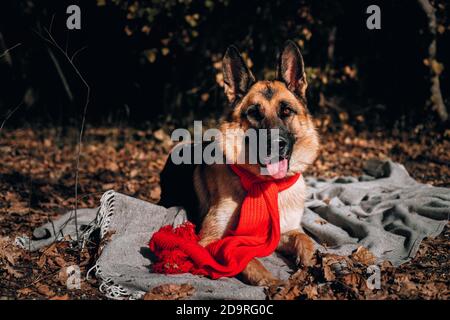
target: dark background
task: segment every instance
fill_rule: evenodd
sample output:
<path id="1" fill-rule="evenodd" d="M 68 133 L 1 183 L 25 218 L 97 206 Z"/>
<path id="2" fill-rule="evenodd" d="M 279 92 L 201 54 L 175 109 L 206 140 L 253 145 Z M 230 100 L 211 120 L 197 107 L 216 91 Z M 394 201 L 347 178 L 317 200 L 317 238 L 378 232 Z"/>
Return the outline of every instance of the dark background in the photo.
<path id="1" fill-rule="evenodd" d="M 373 126 L 399 126 L 404 128 L 421 123 L 443 124 L 429 103 L 430 97 L 429 69 L 424 62 L 431 38 L 427 29 L 428 19 L 416 0 L 379 1 L 337 1 L 333 0 L 269 1 L 203 0 L 195 1 L 161 0 L 141 1 L 107 0 L 87 1 L 11 0 L 0 2 L 0 52 L 21 43 L 0 60 L 0 109 L 2 118 L 9 116 L 7 125 L 11 127 L 26 123 L 50 125 L 78 124 L 83 112 L 86 96 L 86 87 L 61 51 L 43 38 L 49 38 L 46 29 L 69 56 L 82 49 L 72 60 L 91 89 L 87 117 L 88 124 L 126 122 L 131 125 L 142 126 L 164 119 L 182 123 L 219 114 L 225 102 L 220 83 L 220 60 L 227 46 L 234 43 L 251 59 L 252 69 L 257 78 L 274 78 L 278 50 L 288 38 L 302 44 L 310 85 L 309 96 L 310 108 L 315 115 L 329 116 L 333 122 L 348 122 L 367 129 Z M 444 69 L 440 75 L 441 89 L 445 104 L 449 105 L 450 82 L 449 75 L 450 57 L 449 5 L 441 0 L 433 1 L 438 21 L 437 60 Z M 70 3 L 81 6 L 82 30 L 72 31 L 66 29 L 66 9 Z M 366 25 L 366 7 L 374 3 L 381 7 L 382 30 L 367 30 Z M 335 29 L 335 41 L 330 40 Z M 7 114 L 17 108 L 13 115 Z"/>

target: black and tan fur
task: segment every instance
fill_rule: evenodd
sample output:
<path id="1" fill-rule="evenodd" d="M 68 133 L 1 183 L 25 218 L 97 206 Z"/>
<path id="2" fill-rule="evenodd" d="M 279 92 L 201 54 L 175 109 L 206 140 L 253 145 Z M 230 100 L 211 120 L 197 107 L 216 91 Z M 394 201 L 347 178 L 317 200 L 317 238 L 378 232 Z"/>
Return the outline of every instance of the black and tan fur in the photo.
<path id="1" fill-rule="evenodd" d="M 251 128 L 276 128 L 281 130 L 293 144 L 286 153 L 289 163 L 288 176 L 303 171 L 315 160 L 319 144 L 318 137 L 306 105 L 306 91 L 307 85 L 303 61 L 299 47 L 289 40 L 284 47 L 279 59 L 278 80 L 272 81 L 256 81 L 235 47 L 230 47 L 225 54 L 223 61 L 224 85 L 225 93 L 232 109 L 221 124 L 220 131 L 225 132 L 231 128 L 240 128 L 244 130 Z M 226 164 L 192 166 L 186 177 L 192 176 L 198 206 L 189 199 L 193 194 L 185 195 L 191 213 L 190 218 L 201 225 L 200 232 L 200 243 L 204 246 L 224 236 L 228 229 L 234 228 L 239 217 L 240 207 L 246 193 L 243 189 L 238 178 Z M 279 193 L 280 224 L 282 236 L 277 250 L 295 259 L 298 264 L 305 266 L 311 264 L 314 251 L 313 242 L 303 231 L 300 225 L 303 212 L 306 185 L 302 176 L 292 187 Z M 275 285 L 278 281 L 257 259 L 253 259 L 240 276 L 246 282 L 256 285 Z M 181 168 L 175 168 L 168 163 L 161 176 L 162 190 L 162 205 L 183 205 L 180 199 L 172 199 L 176 191 L 169 189 L 175 186 L 164 181 Z M 241 145 L 235 143 L 233 138 L 225 135 L 220 144 L 226 158 L 230 161 L 236 160 L 240 152 Z M 247 164 L 241 166 L 258 175 L 262 164 Z M 181 189 L 179 175 L 175 173 L 177 177 L 177 186 Z"/>

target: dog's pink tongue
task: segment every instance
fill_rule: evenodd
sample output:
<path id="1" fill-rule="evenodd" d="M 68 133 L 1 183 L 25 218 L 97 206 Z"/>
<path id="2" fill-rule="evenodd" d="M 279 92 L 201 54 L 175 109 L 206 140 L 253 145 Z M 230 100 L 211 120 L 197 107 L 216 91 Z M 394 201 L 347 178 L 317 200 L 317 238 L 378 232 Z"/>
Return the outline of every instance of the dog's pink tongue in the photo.
<path id="1" fill-rule="evenodd" d="M 288 168 L 288 162 L 285 158 L 284 160 L 274 163 L 268 163 L 266 166 L 268 172 L 273 178 L 278 179 L 284 178 L 286 176 Z"/>

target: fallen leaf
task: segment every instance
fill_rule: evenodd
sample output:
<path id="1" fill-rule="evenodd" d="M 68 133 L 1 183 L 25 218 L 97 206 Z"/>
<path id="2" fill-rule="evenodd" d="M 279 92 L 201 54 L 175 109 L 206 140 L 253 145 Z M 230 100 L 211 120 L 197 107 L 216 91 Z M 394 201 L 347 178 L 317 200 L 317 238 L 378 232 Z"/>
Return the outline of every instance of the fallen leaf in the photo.
<path id="1" fill-rule="evenodd" d="M 347 268 L 348 266 L 348 262 L 345 257 L 340 256 L 332 254 L 325 254 L 322 258 L 322 265 L 324 278 L 328 281 L 334 281 L 336 278 L 336 274 L 340 275 L 343 273 L 343 269 Z"/>
<path id="2" fill-rule="evenodd" d="M 63 285 L 66 285 L 68 277 L 67 267 L 62 267 L 58 274 L 58 278 L 59 282 Z"/>
<path id="3" fill-rule="evenodd" d="M 317 286 L 315 285 L 307 285 L 303 290 L 303 292 L 307 295 L 308 299 L 315 299 L 318 295 Z"/>
<path id="4" fill-rule="evenodd" d="M 8 273 L 9 274 L 13 276 L 15 278 L 23 278 L 24 276 L 24 274 L 18 271 L 8 264 L 6 264 L 6 269 Z"/>
<path id="5" fill-rule="evenodd" d="M 159 129 L 152 133 L 154 137 L 157 141 L 162 142 L 166 140 L 171 138 L 170 137 L 163 129 Z"/>
<path id="6" fill-rule="evenodd" d="M 23 288 L 16 291 L 21 295 L 27 296 L 28 295 L 32 293 L 33 291 L 32 289 L 28 288 Z"/>
<path id="7" fill-rule="evenodd" d="M 49 286 L 44 284 L 41 284 L 36 287 L 38 292 L 43 295 L 48 296 L 46 297 L 51 297 L 55 295 L 55 293 L 51 290 Z"/>
<path id="8" fill-rule="evenodd" d="M 362 246 L 361 246 L 356 249 L 356 251 L 352 253 L 351 258 L 355 261 L 363 264 L 367 266 L 375 264 L 376 260 L 376 257 L 366 248 Z"/>
<path id="9" fill-rule="evenodd" d="M 61 256 L 58 256 L 53 259 L 57 265 L 61 267 L 65 267 L 67 263 Z"/>
<path id="10" fill-rule="evenodd" d="M 23 251 L 13 243 L 9 237 L 0 237 L 0 260 L 4 259 L 12 265 L 15 265 L 18 260 L 22 255 Z"/>
<path id="11" fill-rule="evenodd" d="M 44 254 L 42 254 L 39 258 L 39 260 L 37 262 L 37 266 L 42 269 L 46 263 L 47 259 L 46 255 Z"/>
<path id="12" fill-rule="evenodd" d="M 49 299 L 52 300 L 69 300 L 70 298 L 68 294 L 65 294 L 61 296 L 55 296 Z"/>
<path id="13" fill-rule="evenodd" d="M 183 284 L 179 285 L 175 284 L 163 284 L 165 285 L 158 286 L 154 288 L 150 291 L 145 294 L 143 298 L 145 300 L 178 300 L 183 299 L 190 296 L 195 293 L 195 288 L 189 284 Z"/>

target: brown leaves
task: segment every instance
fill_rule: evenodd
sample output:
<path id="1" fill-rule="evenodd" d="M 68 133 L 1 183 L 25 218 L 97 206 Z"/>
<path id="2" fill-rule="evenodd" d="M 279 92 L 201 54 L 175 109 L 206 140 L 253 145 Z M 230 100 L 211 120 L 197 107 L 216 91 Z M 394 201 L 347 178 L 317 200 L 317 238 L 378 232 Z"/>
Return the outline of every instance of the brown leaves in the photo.
<path id="1" fill-rule="evenodd" d="M 0 237 L 0 266 L 4 268 L 9 276 L 18 279 L 24 277 L 24 274 L 19 270 L 18 270 L 16 266 L 23 255 L 23 250 L 15 245 L 10 239 L 9 237 Z"/>
<path id="2" fill-rule="evenodd" d="M 79 261 L 79 253 L 63 242 L 37 252 L 28 253 L 15 246 L 12 241 L 16 235 L 30 235 L 33 229 L 73 207 L 74 156 L 79 129 L 67 128 L 67 134 L 63 134 L 60 128 L 38 130 L 27 129 L 3 130 L 0 145 L 0 256 L 1 295 L 25 298 L 48 297 L 37 292 L 36 285 L 44 284 L 55 293 L 54 300 L 67 294 L 73 297 L 87 296 L 96 298 L 103 297 L 97 290 L 82 282 L 82 290 L 66 291 L 65 268 L 76 263 L 84 276 L 88 262 L 95 260 L 96 248 L 91 251 L 92 255 L 83 250 Z M 362 246 L 349 257 L 321 255 L 313 267 L 296 272 L 282 289 L 274 288 L 269 294 L 271 298 L 288 299 L 368 299 L 377 298 L 404 299 L 416 297 L 426 299 L 448 299 L 450 266 L 448 255 L 449 233 L 447 229 L 443 235 L 423 242 L 416 259 L 396 269 L 385 262 L 381 266 L 381 290 L 368 290 L 365 285 L 367 266 L 373 264 L 373 256 Z M 102 192 L 111 189 L 145 200 L 156 201 L 160 197 L 159 177 L 170 143 L 169 134 L 173 128 L 171 124 L 165 124 L 163 130 L 156 129 L 140 130 L 129 128 L 88 128 L 85 133 L 80 169 L 79 208 L 97 206 Z M 329 129 L 334 119 L 324 117 L 316 121 L 321 132 L 322 150 L 319 158 L 305 175 L 323 176 L 360 175 L 363 161 L 369 158 L 387 157 L 404 164 L 415 179 L 445 187 L 449 186 L 450 168 L 446 165 L 450 160 L 450 130 L 445 133 L 433 132 L 418 127 L 409 133 L 396 134 L 383 131 L 373 133 L 365 131 L 359 132 L 347 124 L 332 133 Z M 173 293 L 161 291 L 149 293 L 149 297 L 180 298 L 180 293 L 173 287 Z M 318 219 L 314 223 L 323 224 L 326 220 Z M 217 62 L 218 70 L 221 63 Z"/>
<path id="3" fill-rule="evenodd" d="M 58 273 L 58 280 L 60 284 L 65 286 L 67 284 L 67 280 L 69 275 L 68 274 L 68 269 L 67 267 L 62 267 Z"/>
<path id="4" fill-rule="evenodd" d="M 42 253 L 37 262 L 37 265 L 41 268 L 47 267 L 51 269 L 60 268 L 65 267 L 67 263 L 64 257 L 64 249 L 66 249 L 68 244 L 63 242 L 54 243 L 45 249 L 39 251 Z"/>
<path id="5" fill-rule="evenodd" d="M 50 298 L 51 297 L 55 296 L 55 292 L 51 290 L 49 286 L 44 284 L 40 284 L 36 286 L 38 292 L 43 295 Z"/>
<path id="6" fill-rule="evenodd" d="M 23 251 L 13 243 L 13 241 L 8 237 L 0 237 L 0 261 L 4 260 L 9 263 L 9 264 L 14 265 L 22 255 Z"/>
<path id="7" fill-rule="evenodd" d="M 340 256 L 333 254 L 323 254 L 317 253 L 317 263 L 312 267 L 308 269 L 300 269 L 290 278 L 287 284 L 281 288 L 270 288 L 268 294 L 273 299 L 338 299 L 363 298 L 373 293 L 366 284 L 366 280 L 369 275 L 366 273 L 367 267 L 360 262 L 368 263 L 374 261 L 373 256 L 368 249 L 360 247 L 349 257 Z"/>
<path id="8" fill-rule="evenodd" d="M 361 263 L 367 266 L 375 264 L 376 260 L 376 257 L 366 248 L 362 246 L 359 246 L 356 251 L 352 253 L 352 259 L 357 262 Z"/>
<path id="9" fill-rule="evenodd" d="M 183 284 L 179 285 L 175 284 L 166 284 L 155 287 L 144 295 L 143 300 L 179 300 L 184 299 L 191 296 L 195 293 L 195 289 L 192 285 L 188 284 Z"/>
<path id="10" fill-rule="evenodd" d="M 24 288 L 17 290 L 17 293 L 21 296 L 28 296 L 33 293 L 33 290 L 31 288 L 25 287 L 27 288 Z"/>
<path id="11" fill-rule="evenodd" d="M 425 239 L 418 256 L 412 262 L 405 264 L 398 268 L 394 268 L 389 262 L 385 261 L 378 264 L 380 288 L 369 289 L 369 284 L 374 285 L 368 278 L 376 274 L 369 267 L 375 264 L 375 258 L 368 248 L 358 247 L 348 258 L 331 254 L 317 254 L 317 263 L 311 268 L 298 270 L 284 286 L 268 289 L 268 296 L 272 299 L 420 299 L 449 299 L 448 271 L 450 263 L 447 258 L 438 268 L 433 262 L 436 256 L 432 254 L 429 243 L 434 243 L 433 248 L 437 246 L 445 250 L 446 246 L 440 246 L 439 242 L 448 243 L 449 228 L 447 228 L 444 235 L 441 235 L 442 240 Z M 443 252 L 437 256 L 445 256 Z"/>
<path id="12" fill-rule="evenodd" d="M 24 274 L 15 269 L 10 265 L 7 264 L 5 267 L 7 273 L 15 278 L 20 278 L 24 277 Z"/>
<path id="13" fill-rule="evenodd" d="M 332 254 L 327 254 L 322 257 L 322 267 L 323 273 L 325 280 L 329 281 L 333 281 L 336 279 L 336 275 L 342 275 L 346 273 L 346 268 L 348 269 L 350 262 L 346 257 L 344 257 Z"/>
<path id="14" fill-rule="evenodd" d="M 70 298 L 71 297 L 67 294 L 63 294 L 65 295 L 58 295 L 54 296 L 51 298 L 49 299 L 52 300 L 69 300 Z"/>

